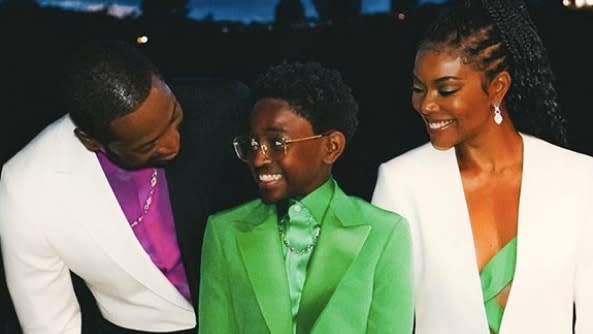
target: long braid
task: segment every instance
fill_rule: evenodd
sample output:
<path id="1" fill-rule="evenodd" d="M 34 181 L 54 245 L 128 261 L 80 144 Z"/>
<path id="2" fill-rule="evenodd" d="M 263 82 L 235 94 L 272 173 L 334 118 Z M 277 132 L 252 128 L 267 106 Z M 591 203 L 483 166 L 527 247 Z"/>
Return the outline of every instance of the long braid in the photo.
<path id="1" fill-rule="evenodd" d="M 496 29 L 500 32 L 503 42 L 511 59 L 511 73 L 513 80 L 506 102 L 509 109 L 513 110 L 517 123 L 526 125 L 525 131 L 556 144 L 563 146 L 567 146 L 566 122 L 558 103 L 558 96 L 553 83 L 555 79 L 547 56 L 547 52 L 523 1 L 509 0 L 500 0 L 496 1 L 482 0 L 482 4 L 492 19 Z"/>

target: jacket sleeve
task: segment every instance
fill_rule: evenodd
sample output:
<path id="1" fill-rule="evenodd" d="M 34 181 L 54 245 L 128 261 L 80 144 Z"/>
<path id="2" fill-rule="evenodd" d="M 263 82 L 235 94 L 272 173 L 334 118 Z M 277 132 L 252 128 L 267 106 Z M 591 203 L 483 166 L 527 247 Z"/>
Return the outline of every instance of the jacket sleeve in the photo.
<path id="1" fill-rule="evenodd" d="M 413 290 L 413 278 L 411 241 L 409 228 L 405 219 L 400 217 L 384 248 L 377 264 L 373 287 L 373 297 L 369 315 L 367 333 L 372 334 L 377 333 L 408 334 L 412 333 L 414 313 Z"/>
<path id="2" fill-rule="evenodd" d="M 44 214 L 35 210 L 35 200 L 30 198 L 22 189 L 19 178 L 12 174 L 4 167 L 0 179 L 0 242 L 7 284 L 22 329 L 25 334 L 79 334 L 81 330 L 81 320 L 80 309 L 74 291 L 69 270 L 65 264 L 44 237 L 44 228 L 40 223 L 44 218 Z"/>
<path id="3" fill-rule="evenodd" d="M 422 277 L 421 266 L 423 257 L 421 244 L 419 241 L 420 229 L 415 200 L 415 188 L 406 181 L 407 171 L 400 169 L 392 164 L 383 164 L 379 166 L 377 181 L 373 193 L 371 203 L 386 210 L 394 212 L 404 217 L 408 225 L 412 239 L 412 265 L 414 269 L 414 277 L 417 285 L 419 277 Z"/>
<path id="4" fill-rule="evenodd" d="M 198 322 L 200 334 L 232 334 L 238 332 L 234 321 L 233 310 L 230 291 L 231 289 L 227 268 L 228 264 L 224 255 L 224 251 L 217 228 L 220 224 L 216 225 L 211 217 L 207 224 L 203 241 L 200 277 L 200 290 L 198 310 L 199 314 Z"/>
<path id="5" fill-rule="evenodd" d="M 593 185 L 591 185 L 588 196 L 590 204 L 585 216 L 577 254 L 577 267 L 575 277 L 575 307 L 576 311 L 575 334 L 593 333 L 593 240 L 593 214 L 590 212 L 593 207 Z M 593 170 L 590 174 L 593 175 Z"/>

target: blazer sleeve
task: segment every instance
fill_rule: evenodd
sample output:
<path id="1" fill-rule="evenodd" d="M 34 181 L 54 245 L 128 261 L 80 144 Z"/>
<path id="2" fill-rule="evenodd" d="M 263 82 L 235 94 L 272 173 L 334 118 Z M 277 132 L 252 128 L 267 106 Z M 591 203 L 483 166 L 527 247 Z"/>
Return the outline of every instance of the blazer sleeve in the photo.
<path id="1" fill-rule="evenodd" d="M 392 211 L 404 216 L 407 219 L 409 219 L 403 211 L 408 207 L 407 203 L 408 197 L 404 194 L 406 190 L 404 182 L 398 179 L 398 176 L 403 173 L 397 171 L 393 168 L 393 165 L 381 164 L 378 170 L 377 180 L 374 188 L 371 203 L 386 210 Z"/>
<path id="2" fill-rule="evenodd" d="M 590 203 L 589 210 L 585 213 L 586 217 L 584 221 L 583 230 L 580 236 L 580 241 L 577 256 L 577 265 L 575 281 L 575 307 L 576 311 L 575 334 L 593 333 L 593 240 L 593 215 L 590 209 L 593 208 L 593 186 L 592 184 L 588 198 Z"/>
<path id="3" fill-rule="evenodd" d="M 232 334 L 238 332 L 233 315 L 233 307 L 231 297 L 231 290 L 229 274 L 227 270 L 228 263 L 225 259 L 221 238 L 217 229 L 220 224 L 216 225 L 211 217 L 209 218 L 205 231 L 201 259 L 200 286 L 199 304 L 198 307 L 199 316 L 198 321 L 199 333 L 204 334 Z M 219 227 L 224 228 L 224 225 Z"/>
<path id="4" fill-rule="evenodd" d="M 394 212 L 404 217 L 408 224 L 412 240 L 412 266 L 414 269 L 414 278 L 417 282 L 422 275 L 421 269 L 422 267 L 422 248 L 419 241 L 420 229 L 415 200 L 416 195 L 414 186 L 407 182 L 410 176 L 409 172 L 392 163 L 385 163 L 380 165 L 376 184 L 373 193 L 371 203 L 386 210 Z"/>
<path id="5" fill-rule="evenodd" d="M 80 310 L 73 287 L 69 270 L 65 264 L 44 237 L 42 227 L 38 224 L 44 217 L 43 213 L 36 211 L 34 207 L 34 201 L 28 198 L 18 182 L 18 175 L 13 175 L 4 168 L 0 180 L 0 242 L 7 284 L 23 333 L 28 334 L 79 334 L 81 330 L 81 319 Z"/>
<path id="6" fill-rule="evenodd" d="M 390 333 L 395 334 L 408 334 L 412 333 L 414 313 L 413 290 L 413 275 L 411 251 L 411 241 L 409 228 L 404 218 L 400 218 L 388 239 L 377 264 L 374 283 L 372 304 L 370 308 L 367 331 L 368 334 Z"/>

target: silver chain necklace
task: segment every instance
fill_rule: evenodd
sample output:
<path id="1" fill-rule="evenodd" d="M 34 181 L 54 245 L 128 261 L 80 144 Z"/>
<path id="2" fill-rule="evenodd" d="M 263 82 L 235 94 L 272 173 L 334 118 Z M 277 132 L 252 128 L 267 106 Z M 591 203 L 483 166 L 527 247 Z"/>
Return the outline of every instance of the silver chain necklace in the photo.
<path id="1" fill-rule="evenodd" d="M 136 226 L 142 222 L 147 214 L 151 206 L 153 199 L 153 197 L 157 183 L 158 170 L 154 167 L 150 178 L 150 189 L 146 199 L 142 208 L 142 212 L 139 217 L 132 221 L 130 225 L 132 228 Z"/>
<path id="2" fill-rule="evenodd" d="M 280 238 L 285 246 L 289 252 L 299 255 L 303 255 L 308 253 L 312 251 L 316 245 L 319 237 L 321 224 L 317 224 L 312 228 L 314 228 L 312 237 L 313 241 L 309 244 L 302 248 L 298 248 L 293 246 L 288 242 L 286 232 L 286 226 L 287 222 L 279 224 L 279 230 Z"/>

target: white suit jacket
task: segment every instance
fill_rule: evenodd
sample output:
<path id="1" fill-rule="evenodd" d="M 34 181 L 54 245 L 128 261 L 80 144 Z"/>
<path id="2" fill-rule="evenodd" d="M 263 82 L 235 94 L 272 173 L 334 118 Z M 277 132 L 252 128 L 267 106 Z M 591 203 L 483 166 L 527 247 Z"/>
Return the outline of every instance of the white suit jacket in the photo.
<path id="1" fill-rule="evenodd" d="M 576 334 L 593 334 L 593 161 L 591 157 L 563 149 L 531 136 L 522 135 L 524 144 L 524 160 L 519 209 L 517 258 L 516 271 L 500 329 L 500 334 L 572 334 L 573 320 L 573 303 L 576 303 Z M 376 205 L 402 214 L 410 223 L 414 250 L 416 314 L 416 334 L 489 334 L 469 217 L 454 149 L 439 152 L 428 143 L 391 160 L 381 165 L 372 201 Z"/>
<path id="2" fill-rule="evenodd" d="M 74 124 L 65 116 L 49 126 L 3 167 L 0 182 L 0 240 L 9 290 L 22 326 L 25 333 L 56 334 L 80 333 L 81 319 L 79 308 L 70 280 L 69 269 L 84 279 L 97 301 L 100 311 L 107 320 L 119 326 L 150 331 L 171 331 L 195 327 L 195 314 L 191 305 L 155 266 L 134 235 L 109 185 L 95 155 L 86 150 L 73 134 Z"/>

